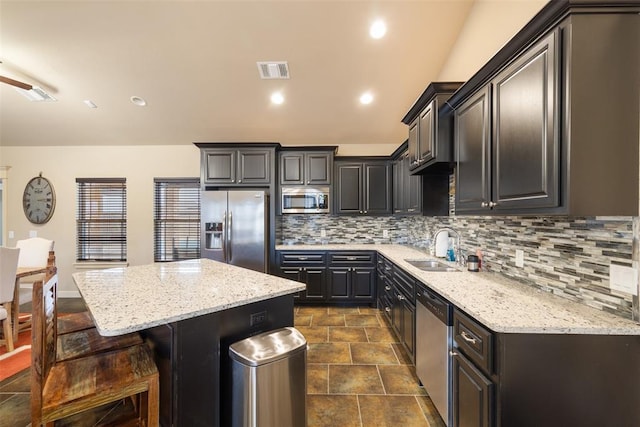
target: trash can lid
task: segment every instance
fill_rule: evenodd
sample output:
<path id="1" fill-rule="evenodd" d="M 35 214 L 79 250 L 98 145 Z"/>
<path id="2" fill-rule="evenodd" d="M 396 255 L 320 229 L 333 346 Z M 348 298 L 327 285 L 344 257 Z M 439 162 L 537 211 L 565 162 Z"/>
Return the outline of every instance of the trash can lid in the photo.
<path id="1" fill-rule="evenodd" d="M 229 355 L 232 359 L 249 366 L 257 366 L 276 361 L 286 357 L 300 350 L 306 349 L 306 340 L 302 334 L 296 329 L 292 327 L 283 328 L 262 333 L 239 341 L 231 345 L 229 349 Z"/>

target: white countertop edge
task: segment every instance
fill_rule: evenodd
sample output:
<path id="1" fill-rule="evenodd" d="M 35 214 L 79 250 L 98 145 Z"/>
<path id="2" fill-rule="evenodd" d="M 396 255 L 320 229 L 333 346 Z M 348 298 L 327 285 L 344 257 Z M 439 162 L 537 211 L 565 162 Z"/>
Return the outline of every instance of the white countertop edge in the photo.
<path id="1" fill-rule="evenodd" d="M 469 272 L 461 268 L 460 272 L 427 272 L 420 270 L 404 261 L 406 259 L 418 259 L 435 258 L 426 253 L 411 247 L 394 244 L 332 244 L 328 245 L 276 245 L 277 250 L 309 251 L 314 250 L 369 250 L 378 252 L 400 267 L 425 286 L 431 289 L 488 328 L 499 333 L 564 334 L 623 335 L 640 335 L 640 323 L 549 293 L 507 277 L 492 273 L 479 273 Z M 523 307 L 530 312 L 524 317 L 522 311 L 509 307 L 501 311 L 489 306 L 493 303 L 491 293 L 500 294 L 504 293 L 508 296 L 523 301 Z M 466 280 L 468 292 L 457 292 L 460 287 L 454 283 Z M 556 310 L 556 315 L 543 310 L 543 308 Z M 512 305 L 517 305 L 519 301 L 512 301 Z"/>

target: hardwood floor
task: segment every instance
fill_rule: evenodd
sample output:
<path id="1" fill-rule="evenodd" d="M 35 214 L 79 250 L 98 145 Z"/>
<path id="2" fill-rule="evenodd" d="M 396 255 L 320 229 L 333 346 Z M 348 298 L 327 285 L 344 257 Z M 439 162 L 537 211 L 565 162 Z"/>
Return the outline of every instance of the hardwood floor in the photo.
<path id="1" fill-rule="evenodd" d="M 406 426 L 445 427 L 443 422 L 426 393 L 418 384 L 413 365 L 378 310 L 367 307 L 319 307 L 301 306 L 295 308 L 295 325 L 308 340 L 307 395 L 308 427 L 330 426 L 334 427 L 349 426 L 359 427 L 376 426 Z M 0 383 L 0 427 L 22 427 L 30 424 L 29 368 L 5 380 Z M 79 426 L 118 425 L 117 420 L 125 412 L 134 410 L 128 400 L 112 405 L 107 405 L 96 410 L 56 422 L 55 426 Z M 58 306 L 61 313 L 83 311 L 85 307 L 81 299 L 60 299 Z M 22 306 L 25 311 L 30 307 Z"/>

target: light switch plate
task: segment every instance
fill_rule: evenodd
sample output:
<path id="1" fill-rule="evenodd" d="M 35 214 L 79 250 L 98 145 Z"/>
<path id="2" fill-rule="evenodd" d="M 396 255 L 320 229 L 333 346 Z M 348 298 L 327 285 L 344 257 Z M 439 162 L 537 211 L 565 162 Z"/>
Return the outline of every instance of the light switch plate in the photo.
<path id="1" fill-rule="evenodd" d="M 388 230 L 384 229 L 386 230 L 383 230 L 383 238 L 388 238 L 389 236 Z"/>
<path id="2" fill-rule="evenodd" d="M 37 231 L 33 230 L 30 230 L 29 233 L 29 238 L 33 238 L 37 237 Z"/>
<path id="3" fill-rule="evenodd" d="M 610 289 L 634 295 L 638 296 L 638 289 L 637 285 L 638 277 L 638 273 L 635 268 L 611 264 L 610 267 Z"/>
<path id="4" fill-rule="evenodd" d="M 10 239 L 14 239 L 14 231 L 9 231 L 8 234 L 8 238 Z"/>
<path id="5" fill-rule="evenodd" d="M 326 237 L 326 231 L 325 229 L 321 229 L 320 234 L 321 237 Z"/>

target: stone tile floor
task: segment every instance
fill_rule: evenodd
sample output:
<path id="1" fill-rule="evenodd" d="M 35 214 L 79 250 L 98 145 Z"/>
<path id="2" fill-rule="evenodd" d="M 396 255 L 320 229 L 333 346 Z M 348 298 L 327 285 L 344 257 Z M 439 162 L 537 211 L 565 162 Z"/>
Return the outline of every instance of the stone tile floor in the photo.
<path id="1" fill-rule="evenodd" d="M 412 426 L 445 427 L 443 422 L 423 388 L 420 387 L 411 361 L 384 318 L 377 309 L 366 307 L 297 306 L 295 310 L 295 326 L 308 340 L 307 396 L 308 427 L 333 426 Z"/>
<path id="2" fill-rule="evenodd" d="M 308 343 L 307 395 L 308 427 L 330 426 L 334 427 L 403 426 L 445 427 L 443 422 L 426 393 L 418 384 L 412 363 L 379 311 L 369 307 L 332 307 L 300 306 L 295 308 L 295 326 L 306 336 Z M 0 427 L 22 427 L 30 424 L 29 369 L 0 382 Z M 57 422 L 55 426 L 92 426 L 113 423 L 125 411 L 132 410 L 127 401 Z M 60 312 L 72 312 L 84 309 L 81 299 L 61 299 L 58 305 Z"/>

